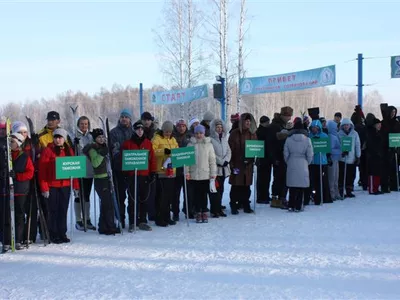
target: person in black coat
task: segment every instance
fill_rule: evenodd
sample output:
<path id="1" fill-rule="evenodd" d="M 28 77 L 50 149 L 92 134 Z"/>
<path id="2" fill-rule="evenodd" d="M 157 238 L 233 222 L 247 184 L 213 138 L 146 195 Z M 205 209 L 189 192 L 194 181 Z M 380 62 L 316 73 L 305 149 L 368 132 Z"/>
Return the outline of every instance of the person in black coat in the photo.
<path id="1" fill-rule="evenodd" d="M 359 169 L 359 180 L 358 185 L 363 187 L 363 190 L 367 190 L 367 183 L 368 179 L 367 166 L 366 149 L 367 129 L 365 125 L 365 118 L 364 114 L 360 105 L 356 105 L 353 113 L 351 117 L 351 121 L 353 122 L 355 131 L 358 133 L 360 140 L 361 148 L 361 152 L 360 163 L 358 167 Z"/>
<path id="2" fill-rule="evenodd" d="M 381 176 L 382 172 L 383 140 L 380 132 L 381 128 L 381 122 L 379 119 L 375 118 L 370 126 L 368 126 L 367 131 L 366 150 L 365 150 L 368 169 L 368 190 L 369 194 L 377 195 L 382 194 L 379 190 Z"/>
<path id="3" fill-rule="evenodd" d="M 269 193 L 271 177 L 272 163 L 273 163 L 267 154 L 267 145 L 266 141 L 268 132 L 268 127 L 270 123 L 270 119 L 266 116 L 262 116 L 259 122 L 259 126 L 256 131 L 257 139 L 264 141 L 264 158 L 258 159 L 257 164 L 257 198 L 256 202 L 260 204 L 269 204 L 271 199 L 270 198 L 270 193 Z"/>

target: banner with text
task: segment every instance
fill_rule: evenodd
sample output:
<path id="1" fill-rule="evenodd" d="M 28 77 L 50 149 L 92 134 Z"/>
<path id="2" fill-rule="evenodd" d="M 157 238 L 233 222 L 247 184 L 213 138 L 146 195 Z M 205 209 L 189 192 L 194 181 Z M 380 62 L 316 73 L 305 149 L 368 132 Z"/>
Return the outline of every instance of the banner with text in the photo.
<path id="1" fill-rule="evenodd" d="M 66 157 L 56 157 L 56 178 L 57 180 L 61 179 L 76 178 L 81 178 L 86 176 L 86 156 L 68 156 Z"/>
<path id="2" fill-rule="evenodd" d="M 392 56 L 391 59 L 391 78 L 400 78 L 400 56 Z"/>
<path id="3" fill-rule="evenodd" d="M 122 153 L 122 170 L 125 171 L 132 171 L 136 169 L 139 170 L 146 170 L 148 169 L 148 165 L 149 151 L 147 150 L 124 150 Z"/>
<path id="4" fill-rule="evenodd" d="M 269 76 L 261 77 L 244 78 L 240 79 L 240 95 L 246 95 L 280 92 L 300 90 L 325 86 L 330 85 L 334 85 L 336 81 L 335 65 L 320 68 L 302 71 Z"/>
<path id="5" fill-rule="evenodd" d="M 184 166 L 190 166 L 195 164 L 196 163 L 195 154 L 195 148 L 192 146 L 189 147 L 184 147 L 180 148 L 172 149 L 171 153 L 172 161 L 172 165 L 175 169 L 176 168 Z"/>
<path id="6" fill-rule="evenodd" d="M 262 140 L 246 140 L 245 143 L 245 158 L 264 158 L 264 141 Z"/>
<path id="7" fill-rule="evenodd" d="M 155 92 L 151 93 L 151 100 L 152 104 L 158 105 L 169 104 L 179 104 L 201 99 L 208 97 L 208 85 L 204 85 L 180 90 L 175 90 Z"/>

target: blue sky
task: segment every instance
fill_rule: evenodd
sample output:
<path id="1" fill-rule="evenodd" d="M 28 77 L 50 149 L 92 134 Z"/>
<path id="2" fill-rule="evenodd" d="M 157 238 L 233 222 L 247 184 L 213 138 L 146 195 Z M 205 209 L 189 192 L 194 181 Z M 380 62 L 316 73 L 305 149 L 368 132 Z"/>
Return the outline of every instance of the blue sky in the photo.
<path id="1" fill-rule="evenodd" d="M 102 86 L 109 88 L 115 83 L 136 86 L 141 82 L 147 87 L 157 84 L 165 85 L 155 56 L 159 52 L 152 29 L 156 29 L 160 20 L 164 1 L 125 1 L 119 2 L 87 1 L 83 3 L 62 1 L 0 1 L 0 104 L 36 99 L 43 97 L 52 97 L 69 89 L 85 91 L 91 94 L 99 92 Z M 357 81 L 357 61 L 345 62 L 355 58 L 360 51 L 366 57 L 385 57 L 378 59 L 368 59 L 364 61 L 364 83 L 378 83 L 364 90 L 377 89 L 388 102 L 400 106 L 400 79 L 390 79 L 390 68 L 389 55 L 400 55 L 400 39 L 398 33 L 400 14 L 400 4 L 395 1 L 386 1 L 379 3 L 355 1 L 348 2 L 340 1 L 248 1 L 248 14 L 251 21 L 245 47 L 249 54 L 245 62 L 247 76 L 252 77 L 297 71 L 335 64 L 337 69 L 337 89 L 353 89 Z M 232 5 L 232 14 L 237 16 L 238 2 Z M 208 0 L 196 2 L 202 6 L 210 5 Z M 237 36 L 231 36 L 231 44 Z M 207 83 L 212 83 L 213 75 Z"/>

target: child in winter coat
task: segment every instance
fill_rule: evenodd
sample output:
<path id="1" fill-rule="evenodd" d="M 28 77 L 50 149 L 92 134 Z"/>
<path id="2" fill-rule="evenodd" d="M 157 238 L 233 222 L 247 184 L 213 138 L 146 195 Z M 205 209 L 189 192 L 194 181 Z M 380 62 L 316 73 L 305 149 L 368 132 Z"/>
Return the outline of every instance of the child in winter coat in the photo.
<path id="1" fill-rule="evenodd" d="M 332 165 L 328 165 L 328 176 L 329 186 L 331 198 L 333 201 L 341 199 L 338 186 L 339 180 L 339 160 L 341 156 L 341 148 L 340 141 L 338 135 L 338 126 L 336 122 L 332 120 L 327 122 L 328 135 L 330 139 L 331 149 L 331 157 Z"/>
<path id="2" fill-rule="evenodd" d="M 289 211 L 294 211 L 299 212 L 302 208 L 304 190 L 310 186 L 309 173 L 308 165 L 312 162 L 314 153 L 313 152 L 311 141 L 308 137 L 308 132 L 304 128 L 301 118 L 296 118 L 294 124 L 294 128 L 290 131 L 289 135 L 284 144 L 284 159 L 287 165 L 286 180 L 287 187 L 289 187 Z"/>
<path id="3" fill-rule="evenodd" d="M 149 196 L 151 187 L 156 179 L 156 161 L 151 141 L 144 136 L 144 126 L 141 120 L 140 120 L 133 124 L 133 128 L 134 132 L 131 138 L 123 143 L 121 150 L 121 152 L 125 150 L 148 150 L 148 169 L 137 171 L 137 191 L 135 191 L 134 177 L 136 173 L 133 171 L 125 172 L 127 177 L 129 192 L 129 203 L 128 207 L 129 219 L 129 232 L 133 232 L 134 228 L 134 203 L 136 203 L 137 212 L 137 224 L 139 224 L 139 229 L 146 231 L 151 231 L 152 229 L 147 223 L 147 207 L 146 202 Z M 137 194 L 138 198 L 135 199 Z"/>
<path id="4" fill-rule="evenodd" d="M 107 166 L 107 157 L 109 152 L 103 130 L 99 128 L 92 130 L 91 134 L 94 142 L 86 145 L 82 151 L 88 157 L 93 168 L 94 186 L 95 190 L 99 197 L 100 203 L 100 216 L 98 226 L 99 234 L 109 235 L 113 235 L 120 232 L 120 228 L 116 228 L 114 219 L 115 211 L 119 207 L 114 207 L 112 197 L 115 197 L 115 203 L 117 203 L 115 191 L 111 189 L 110 181 L 112 180 L 108 171 L 109 166 Z"/>
<path id="5" fill-rule="evenodd" d="M 66 236 L 67 228 L 67 213 L 69 204 L 70 192 L 70 179 L 56 179 L 56 158 L 59 157 L 74 156 L 74 151 L 67 143 L 68 133 L 63 129 L 59 128 L 53 131 L 53 142 L 51 143 L 42 151 L 39 162 L 39 182 L 42 195 L 45 199 L 46 204 L 48 208 L 48 219 L 47 219 L 51 242 L 57 244 L 70 242 L 70 239 Z M 73 179 L 73 184 L 74 194 L 79 195 L 79 183 L 77 179 Z"/>
<path id="6" fill-rule="evenodd" d="M 356 196 L 352 193 L 354 189 L 354 182 L 356 175 L 356 166 L 360 163 L 361 149 L 360 139 L 358 133 L 354 130 L 354 126 L 350 119 L 344 118 L 341 123 L 339 134 L 339 138 L 342 144 L 343 137 L 348 137 L 352 138 L 352 147 L 351 151 L 343 151 L 339 163 L 339 181 L 338 185 L 340 194 L 343 199 L 345 192 L 345 196 L 349 198 L 353 198 Z M 346 169 L 346 179 L 345 176 L 345 167 Z M 345 188 L 343 185 L 345 179 Z"/>
<path id="7" fill-rule="evenodd" d="M 314 157 L 312 162 L 310 166 L 310 176 L 311 188 L 307 189 L 305 193 L 305 197 L 304 204 L 308 206 L 310 199 L 312 191 L 313 192 L 314 202 L 315 205 L 320 205 L 322 201 L 325 203 L 332 203 L 329 191 L 328 179 L 326 170 L 328 163 L 328 158 L 327 154 L 323 153 L 314 153 Z M 318 120 L 313 120 L 310 126 L 310 131 L 309 136 L 311 140 L 323 138 L 328 138 L 328 135 L 322 132 L 322 123 Z M 322 175 L 322 186 L 321 187 L 320 179 Z M 320 165 L 322 165 L 322 174 L 320 170 L 321 169 Z M 323 199 L 321 199 L 321 189 L 322 191 L 322 195 Z"/>
<path id="8" fill-rule="evenodd" d="M 12 171 L 10 175 L 13 179 L 14 186 L 15 208 L 15 248 L 18 250 L 22 249 L 22 245 L 25 239 L 24 240 L 25 210 L 27 197 L 29 193 L 30 181 L 33 177 L 34 173 L 34 167 L 31 158 L 23 151 L 21 147 L 25 139 L 21 134 L 12 132 L 10 144 L 13 167 Z"/>
<path id="9" fill-rule="evenodd" d="M 190 139 L 188 146 L 195 146 L 196 164 L 187 167 L 187 179 L 192 181 L 192 187 L 195 191 L 194 196 L 194 204 L 196 212 L 196 223 L 208 223 L 208 218 L 206 210 L 207 208 L 207 195 L 209 190 L 214 193 L 217 192 L 215 185 L 215 180 L 217 173 L 217 169 L 215 153 L 209 137 L 205 137 L 206 128 L 202 125 L 197 125 L 194 130 L 195 136 Z"/>

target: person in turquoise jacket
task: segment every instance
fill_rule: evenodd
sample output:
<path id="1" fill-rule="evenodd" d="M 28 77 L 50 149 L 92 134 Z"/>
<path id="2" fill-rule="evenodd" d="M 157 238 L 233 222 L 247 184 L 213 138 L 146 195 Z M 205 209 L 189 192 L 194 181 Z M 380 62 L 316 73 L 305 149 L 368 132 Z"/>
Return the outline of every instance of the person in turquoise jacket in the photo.
<path id="1" fill-rule="evenodd" d="M 321 188 L 322 188 L 323 196 L 323 203 L 333 203 L 330 196 L 327 172 L 328 163 L 331 164 L 330 154 L 322 153 L 315 153 L 312 161 L 309 167 L 310 181 L 310 187 L 305 193 L 305 197 L 304 204 L 308 205 L 312 195 L 315 205 L 321 205 Z M 322 132 L 322 123 L 318 120 L 313 120 L 310 126 L 309 136 L 312 141 L 316 139 L 328 138 L 328 135 Z M 321 186 L 320 175 L 320 163 L 322 166 L 322 187 Z"/>

